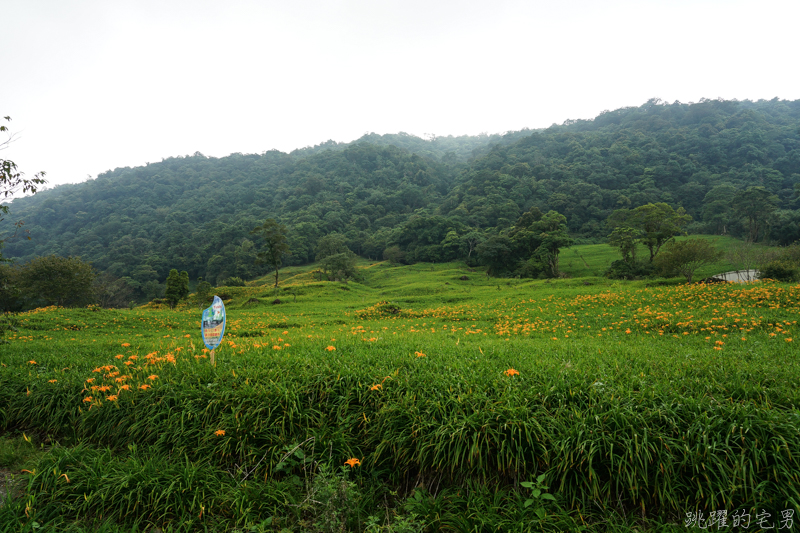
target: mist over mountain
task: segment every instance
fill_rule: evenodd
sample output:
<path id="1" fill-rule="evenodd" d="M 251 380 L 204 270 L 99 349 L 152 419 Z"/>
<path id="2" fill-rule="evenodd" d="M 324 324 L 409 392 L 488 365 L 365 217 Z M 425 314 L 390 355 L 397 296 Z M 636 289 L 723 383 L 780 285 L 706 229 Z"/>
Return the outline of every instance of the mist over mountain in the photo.
<path id="1" fill-rule="evenodd" d="M 604 223 L 613 210 L 660 202 L 685 209 L 692 217 L 690 232 L 741 235 L 745 230 L 744 214 L 732 209 L 734 195 L 753 187 L 763 188 L 772 200 L 764 239 L 785 245 L 800 238 L 798 193 L 800 181 L 800 101 L 737 101 L 703 100 L 696 104 L 667 103 L 654 99 L 642 105 L 605 112 L 592 120 L 570 121 L 541 130 L 526 130 L 496 135 L 421 138 L 406 134 L 369 134 L 351 143 L 325 143 L 284 153 L 276 151 L 211 158 L 198 153 L 133 168 L 116 168 L 84 183 L 59 186 L 13 202 L 9 216 L 0 225 L 0 235 L 12 232 L 12 223 L 22 219 L 30 240 L 19 238 L 7 241 L 3 256 L 21 262 L 43 255 L 79 256 L 99 270 L 127 280 L 143 295 L 164 281 L 170 269 L 187 270 L 193 280 L 200 276 L 214 283 L 234 275 L 246 279 L 266 273 L 266 267 L 254 264 L 258 245 L 249 231 L 270 217 L 289 227 L 290 264 L 314 261 L 318 239 L 332 232 L 342 233 L 350 250 L 366 258 L 383 258 L 387 248 L 407 262 L 473 259 L 470 238 L 499 236 L 532 209 L 563 214 L 571 237 L 600 242 L 608 233 Z"/>

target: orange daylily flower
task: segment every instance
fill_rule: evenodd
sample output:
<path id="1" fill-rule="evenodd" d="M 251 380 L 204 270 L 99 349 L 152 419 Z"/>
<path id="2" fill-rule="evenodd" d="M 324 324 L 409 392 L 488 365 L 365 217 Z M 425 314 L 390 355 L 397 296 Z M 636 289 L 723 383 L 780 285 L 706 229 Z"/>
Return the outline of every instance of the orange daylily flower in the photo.
<path id="1" fill-rule="evenodd" d="M 333 346 L 329 346 L 325 349 L 328 351 L 334 351 L 337 349 Z"/>
<path id="2" fill-rule="evenodd" d="M 225 434 L 225 430 L 219 429 L 221 430 L 217 430 L 213 433 L 217 436 L 224 436 Z"/>
<path id="3" fill-rule="evenodd" d="M 345 462 L 344 464 L 348 465 L 352 468 L 357 465 L 361 464 L 360 460 L 356 458 L 351 458 L 346 461 Z"/>
<path id="4" fill-rule="evenodd" d="M 503 372 L 507 376 L 512 376 L 521 374 L 516 370 L 512 368 L 511 368 Z"/>

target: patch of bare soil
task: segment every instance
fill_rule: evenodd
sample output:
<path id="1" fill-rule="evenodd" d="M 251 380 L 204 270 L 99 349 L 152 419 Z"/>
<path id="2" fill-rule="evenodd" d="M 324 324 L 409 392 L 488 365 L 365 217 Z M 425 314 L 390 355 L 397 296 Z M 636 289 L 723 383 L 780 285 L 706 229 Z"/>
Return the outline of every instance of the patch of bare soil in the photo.
<path id="1" fill-rule="evenodd" d="M 7 495 L 13 491 L 18 492 L 19 484 L 19 477 L 14 475 L 12 471 L 6 469 L 0 468 L 0 507 L 4 505 Z"/>

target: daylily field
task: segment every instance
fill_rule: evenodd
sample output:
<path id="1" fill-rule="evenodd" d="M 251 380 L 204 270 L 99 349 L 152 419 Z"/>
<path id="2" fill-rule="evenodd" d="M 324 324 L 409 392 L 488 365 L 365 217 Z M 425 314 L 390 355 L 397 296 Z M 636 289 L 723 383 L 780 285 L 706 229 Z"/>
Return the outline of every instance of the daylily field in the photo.
<path id="1" fill-rule="evenodd" d="M 800 286 L 767 281 L 747 285 L 614 282 L 598 278 L 539 281 L 492 279 L 456 264 L 395 267 L 381 263 L 364 269 L 364 283 L 318 282 L 311 272 L 287 269 L 277 292 L 268 285 L 216 289 L 228 308 L 226 335 L 213 366 L 199 332 L 201 305 L 190 302 L 175 310 L 150 306 L 129 310 L 44 308 L 18 315 L 19 329 L 0 350 L 0 443 L 31 448 L 23 469 L 6 478 L 12 486 L 0 511 L 0 531 L 631 531 L 711 529 L 722 531 L 789 531 L 800 507 L 800 368 L 798 362 Z"/>

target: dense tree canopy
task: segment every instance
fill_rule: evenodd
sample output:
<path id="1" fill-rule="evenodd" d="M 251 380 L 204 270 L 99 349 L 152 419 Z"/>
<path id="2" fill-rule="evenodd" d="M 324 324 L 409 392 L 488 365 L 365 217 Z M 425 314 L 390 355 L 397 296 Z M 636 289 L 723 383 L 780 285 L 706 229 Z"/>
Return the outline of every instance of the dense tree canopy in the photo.
<path id="1" fill-rule="evenodd" d="M 97 274 L 91 265 L 76 257 L 61 257 L 53 255 L 38 257 L 22 265 L 0 265 L 0 311 L 13 311 L 53 305 L 68 307 L 86 305 L 95 302 L 95 289 L 93 283 Z"/>

